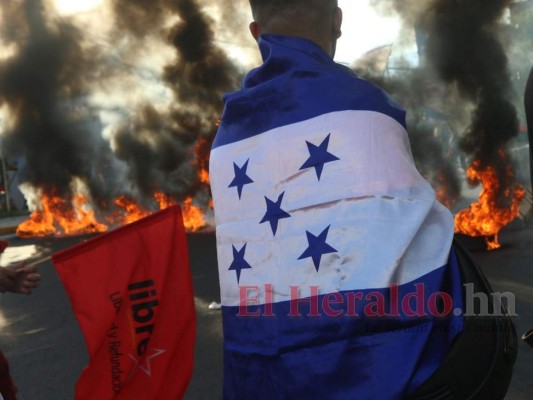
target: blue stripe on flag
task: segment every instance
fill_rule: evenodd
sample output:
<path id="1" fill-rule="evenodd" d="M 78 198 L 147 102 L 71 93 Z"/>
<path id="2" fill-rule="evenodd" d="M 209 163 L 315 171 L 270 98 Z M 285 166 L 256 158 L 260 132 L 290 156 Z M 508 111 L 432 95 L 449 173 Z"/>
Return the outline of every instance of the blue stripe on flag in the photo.
<path id="1" fill-rule="evenodd" d="M 260 399 L 381 399 L 403 398 L 422 384 L 441 364 L 449 350 L 451 341 L 463 328 L 463 318 L 452 314 L 442 318 L 433 317 L 428 306 L 432 294 L 441 291 L 449 292 L 453 302 L 453 308 L 463 309 L 460 272 L 453 252 L 448 264 L 410 283 L 398 287 L 399 317 L 365 317 L 364 309 L 376 299 L 358 302 L 355 309 L 358 316 L 352 316 L 354 309 L 350 309 L 350 291 L 339 293 L 343 301 L 331 307 L 343 314 L 337 317 L 327 316 L 324 308 L 319 307 L 320 317 L 307 315 L 314 312 L 308 298 L 299 300 L 298 306 L 292 301 L 246 307 L 246 311 L 251 314 L 259 312 L 261 317 L 239 316 L 244 311 L 238 307 L 223 307 L 224 335 L 224 358 L 225 366 L 224 383 L 225 399 L 255 398 Z M 428 317 L 412 318 L 402 313 L 401 300 L 410 293 L 415 293 L 419 284 L 424 284 L 423 311 Z M 371 293 L 382 295 L 387 314 L 396 313 L 391 307 L 391 289 L 358 290 L 364 300 Z M 322 304 L 326 294 L 313 298 L 317 304 Z M 411 298 L 410 307 L 414 310 L 415 304 Z M 290 316 L 298 311 L 302 316 Z M 271 312 L 274 316 L 263 316 Z"/>
<path id="2" fill-rule="evenodd" d="M 263 35 L 258 43 L 264 56 L 268 54 L 264 64 L 247 75 L 242 90 L 225 96 L 225 108 L 219 131 L 214 141 L 213 148 L 249 138 L 275 128 L 307 120 L 326 113 L 347 110 L 375 111 L 391 117 L 405 127 L 405 111 L 393 101 L 389 95 L 368 81 L 356 77 L 353 71 L 348 68 L 333 62 L 318 46 L 311 42 L 306 43 L 305 51 L 295 52 L 294 47 L 298 48 L 302 39 L 289 37 L 280 37 L 272 35 Z M 277 63 L 280 59 L 291 59 L 295 64 Z M 313 59 L 316 69 L 309 70 L 309 57 Z"/>

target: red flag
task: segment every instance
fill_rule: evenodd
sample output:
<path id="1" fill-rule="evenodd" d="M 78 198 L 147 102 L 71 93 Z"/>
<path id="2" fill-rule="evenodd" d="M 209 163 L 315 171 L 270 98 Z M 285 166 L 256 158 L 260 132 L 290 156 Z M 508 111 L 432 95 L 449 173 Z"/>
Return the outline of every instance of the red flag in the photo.
<path id="1" fill-rule="evenodd" d="M 53 261 L 70 298 L 74 312 L 83 332 L 90 358 L 89 364 L 84 370 L 76 386 L 76 399 L 173 400 L 182 398 L 192 374 L 195 327 L 194 301 L 185 234 L 179 206 L 175 206 L 54 255 Z"/>

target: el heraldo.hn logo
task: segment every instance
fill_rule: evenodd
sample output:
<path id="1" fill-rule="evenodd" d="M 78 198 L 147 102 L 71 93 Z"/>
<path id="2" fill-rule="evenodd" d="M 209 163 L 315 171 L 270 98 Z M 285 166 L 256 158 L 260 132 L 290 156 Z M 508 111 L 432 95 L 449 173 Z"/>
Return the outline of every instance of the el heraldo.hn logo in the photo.
<path id="1" fill-rule="evenodd" d="M 107 335 L 111 377 L 113 392 L 118 393 L 123 387 L 139 370 L 151 377 L 153 359 L 164 353 L 165 349 L 157 349 L 148 347 L 153 330 L 156 311 L 159 306 L 159 302 L 153 279 L 129 284 L 127 295 L 128 308 L 126 312 L 127 319 L 118 319 L 113 322 Z M 115 308 L 117 317 L 125 301 L 118 292 L 114 292 L 108 297 Z M 129 375 L 123 370 L 124 355 L 133 361 L 134 365 Z M 131 341 L 131 345 L 127 345 L 123 341 Z M 132 349 L 123 353 L 124 349 L 129 347 Z"/>

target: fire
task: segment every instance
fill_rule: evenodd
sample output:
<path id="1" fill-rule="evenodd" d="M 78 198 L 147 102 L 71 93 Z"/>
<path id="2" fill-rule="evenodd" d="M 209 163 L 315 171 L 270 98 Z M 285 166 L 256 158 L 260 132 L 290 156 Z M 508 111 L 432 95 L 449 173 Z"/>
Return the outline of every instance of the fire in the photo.
<path id="1" fill-rule="evenodd" d="M 112 203 L 117 207 L 116 211 L 109 211 L 109 216 L 105 217 L 106 224 L 98 222 L 89 201 L 80 194 L 75 195 L 70 203 L 54 195 L 48 195 L 42 192 L 41 199 L 41 208 L 31 214 L 30 219 L 20 224 L 16 233 L 20 237 L 51 236 L 49 235 L 65 236 L 105 232 L 109 228 L 128 224 L 146 217 L 153 213 L 156 207 L 146 207 L 139 204 L 133 199 L 125 195 L 117 197 Z M 185 228 L 189 231 L 197 231 L 207 225 L 203 209 L 193 204 L 193 198 L 186 198 L 182 205 L 182 212 Z M 209 188 L 208 158 L 210 143 L 207 139 L 203 138 L 196 144 L 195 151 L 196 156 L 193 164 L 197 169 L 199 182 Z M 158 209 L 162 210 L 178 203 L 175 199 L 165 193 L 157 192 L 152 194 Z"/>
<path id="2" fill-rule="evenodd" d="M 192 205 L 192 198 L 188 198 L 183 202 L 182 209 L 183 219 L 186 230 L 194 232 L 206 226 L 203 210 L 199 207 Z M 138 204 L 124 196 L 122 196 L 115 200 L 115 204 L 119 206 L 125 210 L 122 223 L 126 224 L 134 222 L 151 214 L 153 212 L 141 208 Z M 164 193 L 158 192 L 153 196 L 158 205 L 159 209 L 162 210 L 179 203 L 173 198 Z"/>
<path id="3" fill-rule="evenodd" d="M 82 194 L 77 194 L 73 199 L 74 210 L 68 210 L 62 214 L 56 214 L 56 219 L 66 235 L 77 235 L 83 233 L 101 233 L 107 231 L 108 226 L 98 222 L 95 217 L 94 212 L 90 207 L 86 198 Z"/>
<path id="4" fill-rule="evenodd" d="M 29 237 L 36 236 L 40 237 L 52 235 L 56 232 L 56 228 L 54 226 L 54 216 L 50 209 L 50 201 L 48 197 L 44 197 L 42 203 L 42 210 L 32 212 L 30 219 L 20 224 L 17 228 L 17 235 L 24 238 Z"/>
<path id="5" fill-rule="evenodd" d="M 201 169 L 199 172 L 199 178 L 201 182 L 209 185 L 210 184 L 210 180 L 209 173 L 206 169 Z"/>
<path id="6" fill-rule="evenodd" d="M 209 157 L 211 143 L 207 140 L 205 138 L 201 138 L 197 143 L 195 147 L 195 155 L 196 155 L 194 163 L 198 171 L 198 177 L 201 183 L 208 185 L 210 184 L 209 171 L 208 173 Z"/>
<path id="7" fill-rule="evenodd" d="M 115 205 L 120 207 L 125 211 L 122 217 L 122 221 L 118 221 L 122 225 L 131 223 L 141 219 L 151 214 L 151 212 L 144 210 L 134 201 L 126 196 L 121 196 L 114 200 Z"/>
<path id="8" fill-rule="evenodd" d="M 206 222 L 204 216 L 204 214 L 200 208 L 192 204 L 192 200 L 193 199 L 189 198 L 185 200 L 182 208 L 184 224 L 186 229 L 194 232 L 206 226 Z"/>
<path id="9" fill-rule="evenodd" d="M 175 200 L 171 197 L 163 193 L 156 193 L 155 192 L 154 197 L 159 206 L 160 210 L 163 210 L 167 208 L 176 204 L 177 204 Z"/>
<path id="10" fill-rule="evenodd" d="M 56 196 L 43 194 L 42 197 L 42 208 L 32 213 L 29 220 L 24 222 L 17 227 L 17 236 L 22 237 L 60 235 L 75 235 L 93 233 L 99 233 L 107 231 L 108 226 L 97 221 L 95 217 L 94 212 L 90 209 L 88 201 L 83 195 L 79 194 L 74 197 L 70 205 L 66 200 Z"/>
<path id="11" fill-rule="evenodd" d="M 498 238 L 498 234 L 503 227 L 518 217 L 520 214 L 519 206 L 521 201 L 525 196 L 525 190 L 519 185 L 515 185 L 514 189 L 509 189 L 504 193 L 510 204 L 508 208 L 502 208 L 498 206 L 497 201 L 498 194 L 500 190 L 500 183 L 497 178 L 495 169 L 492 167 L 482 167 L 480 161 L 474 161 L 467 171 L 468 180 L 475 182 L 481 182 L 483 187 L 478 201 L 472 204 L 469 209 L 463 210 L 456 215 L 455 220 L 455 232 L 476 237 L 485 237 L 487 244 L 489 250 L 497 249 L 501 247 Z M 512 174 L 509 167 L 508 174 Z"/>
<path id="12" fill-rule="evenodd" d="M 52 236 L 67 236 L 106 232 L 110 226 L 117 226 L 129 224 L 150 215 L 153 211 L 144 208 L 132 199 L 126 196 L 120 196 L 113 201 L 119 209 L 106 219 L 107 224 L 98 222 L 88 200 L 81 194 L 75 195 L 71 203 L 57 196 L 42 194 L 41 198 L 42 208 L 33 212 L 28 220 L 20 224 L 17 229 L 17 235 L 22 238 Z M 192 198 L 187 198 L 182 205 L 182 211 L 185 228 L 189 231 L 197 231 L 207 225 L 201 208 L 192 204 Z M 178 203 L 175 199 L 163 193 L 155 193 L 154 198 L 160 211 Z"/>

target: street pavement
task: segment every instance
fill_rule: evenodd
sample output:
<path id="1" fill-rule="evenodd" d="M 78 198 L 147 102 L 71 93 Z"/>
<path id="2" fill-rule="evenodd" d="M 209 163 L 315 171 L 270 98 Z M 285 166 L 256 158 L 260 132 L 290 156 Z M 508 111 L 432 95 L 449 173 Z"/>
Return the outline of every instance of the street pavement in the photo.
<path id="1" fill-rule="evenodd" d="M 87 360 L 83 339 L 64 290 L 51 263 L 41 266 L 42 284 L 32 296 L 5 294 L 0 296 L 0 346 L 8 357 L 19 392 L 19 400 L 62 400 L 73 399 L 75 383 Z M 185 398 L 189 400 L 221 400 L 222 362 L 222 335 L 220 310 L 209 310 L 209 303 L 219 300 L 218 279 L 214 233 L 188 234 L 198 320 L 194 375 Z M 512 291 L 516 297 L 516 308 L 518 315 L 515 320 L 519 334 L 533 326 L 533 229 L 520 229 L 502 234 L 503 249 L 491 252 L 476 249 L 473 253 L 493 285 L 496 291 Z M 69 247 L 89 237 L 55 239 L 20 239 L 11 235 L 2 237 L 12 242 L 7 261 L 23 257 L 39 258 Z M 512 383 L 506 400 L 528 400 L 533 398 L 533 381 L 530 376 L 533 365 L 533 350 L 520 342 L 518 358 Z"/>

